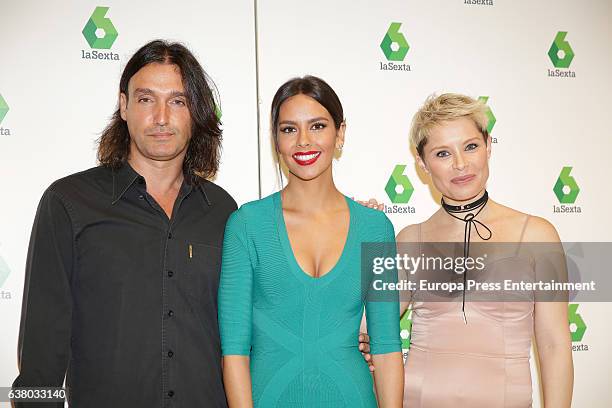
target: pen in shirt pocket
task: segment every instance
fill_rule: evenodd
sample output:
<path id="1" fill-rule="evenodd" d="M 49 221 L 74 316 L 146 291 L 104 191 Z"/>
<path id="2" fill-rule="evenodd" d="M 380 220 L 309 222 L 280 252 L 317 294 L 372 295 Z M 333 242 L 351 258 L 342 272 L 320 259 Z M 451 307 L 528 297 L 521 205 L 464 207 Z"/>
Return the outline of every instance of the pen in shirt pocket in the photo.
<path id="1" fill-rule="evenodd" d="M 192 259 L 193 257 L 193 248 L 191 244 L 189 244 L 188 248 L 189 258 Z"/>

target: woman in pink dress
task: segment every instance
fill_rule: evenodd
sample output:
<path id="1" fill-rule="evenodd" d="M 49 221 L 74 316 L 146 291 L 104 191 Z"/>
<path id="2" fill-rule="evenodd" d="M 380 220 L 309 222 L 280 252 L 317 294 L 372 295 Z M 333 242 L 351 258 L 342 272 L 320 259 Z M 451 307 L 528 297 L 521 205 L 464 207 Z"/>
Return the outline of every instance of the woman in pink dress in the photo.
<path id="1" fill-rule="evenodd" d="M 412 302 L 412 321 L 411 344 L 405 367 L 404 407 L 454 407 L 530 407 L 532 403 L 532 383 L 529 360 L 532 336 L 536 338 L 544 407 L 570 407 L 573 383 L 573 368 L 567 312 L 567 301 L 507 301 L 503 299 L 493 302 L 466 301 L 465 290 L 450 301 L 424 301 L 417 291 L 403 306 L 403 310 Z M 540 243 L 559 243 L 559 237 L 554 227 L 545 219 L 520 212 L 502 205 L 489 198 L 486 190 L 491 150 L 484 104 L 469 97 L 454 93 L 429 98 L 414 117 L 410 138 L 417 151 L 417 164 L 431 179 L 432 184 L 442 197 L 442 207 L 423 223 L 407 226 L 397 236 L 398 245 L 421 243 L 448 242 L 463 248 L 465 254 L 481 242 L 510 243 L 523 248 Z M 510 254 L 489 268 L 504 276 L 529 272 L 530 265 L 523 262 L 520 257 Z"/>

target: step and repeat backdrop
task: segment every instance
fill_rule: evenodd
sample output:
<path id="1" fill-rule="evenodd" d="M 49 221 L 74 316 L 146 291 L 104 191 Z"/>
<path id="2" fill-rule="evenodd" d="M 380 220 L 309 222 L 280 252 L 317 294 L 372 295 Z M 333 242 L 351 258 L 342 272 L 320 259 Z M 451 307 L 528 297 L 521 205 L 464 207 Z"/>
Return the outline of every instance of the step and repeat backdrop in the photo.
<path id="1" fill-rule="evenodd" d="M 488 189 L 493 199 L 518 210 L 546 218 L 554 224 L 564 242 L 611 242 L 612 236 L 608 206 L 612 196 L 607 186 L 612 169 L 609 153 L 612 147 L 608 123 L 612 85 L 609 72 L 612 61 L 612 3 L 608 0 L 571 1 L 567 0 L 430 0 L 238 1 L 222 3 L 208 0 L 168 3 L 157 0 L 124 2 L 72 1 L 40 2 L 30 0 L 1 4 L 0 34 L 3 59 L 0 68 L 0 266 L 0 386 L 9 386 L 17 374 L 16 356 L 26 252 L 34 214 L 42 192 L 53 180 L 95 165 L 96 140 L 117 106 L 119 76 L 131 54 L 147 41 L 158 38 L 181 41 L 194 52 L 216 85 L 224 133 L 222 166 L 216 179 L 240 204 L 275 192 L 282 186 L 269 132 L 269 107 L 276 89 L 289 78 L 310 74 L 322 77 L 337 91 L 345 110 L 347 129 L 344 151 L 334 164 L 335 182 L 345 194 L 362 199 L 373 197 L 383 204 L 397 231 L 407 225 L 424 221 L 439 207 L 439 199 L 425 175 L 418 171 L 407 137 L 413 114 L 431 93 L 462 92 L 487 102 L 492 143 L 491 174 Z M 575 370 L 574 407 L 607 407 L 612 405 L 610 336 L 608 303 L 570 303 L 569 312 Z M 534 406 L 541 406 L 536 364 L 533 356 Z M 402 317 L 402 337 L 408 353 L 410 313 Z"/>
<path id="2" fill-rule="evenodd" d="M 607 0 L 580 2 L 562 0 L 534 1 L 521 0 L 341 1 L 312 0 L 307 2 L 258 2 L 258 35 L 259 85 L 262 117 L 260 146 L 263 196 L 277 190 L 280 182 L 269 135 L 269 108 L 274 93 L 285 80 L 296 75 L 313 74 L 324 78 L 337 92 L 345 109 L 347 131 L 342 155 L 334 165 L 336 183 L 345 194 L 363 199 L 373 197 L 385 204 L 385 211 L 398 231 L 406 225 L 425 221 L 439 206 L 440 197 L 431 189 L 427 176 L 418 171 L 407 139 L 412 117 L 430 93 L 457 92 L 483 99 L 489 107 L 489 130 L 493 140 L 488 190 L 493 199 L 512 208 L 548 219 L 556 226 L 563 242 L 611 241 L 611 223 L 605 207 L 612 197 L 606 181 L 612 173 L 612 165 L 607 157 L 612 145 L 607 119 L 610 111 L 608 100 L 612 87 L 609 71 L 612 58 L 611 2 Z M 612 407 L 612 392 L 607 384 L 612 373 L 609 340 L 609 303 L 572 303 L 569 309 L 575 369 L 574 405 L 578 407 Z M 532 355 L 534 406 L 540 406 L 537 366 Z M 405 350 L 409 347 L 410 313 L 402 318 L 402 335 Z"/>
<path id="3" fill-rule="evenodd" d="M 158 0 L 136 1 L 63 1 L 43 2 L 28 0 L 21 2 L 4 1 L 0 5 L 0 31 L 2 58 L 0 73 L 0 210 L 0 387 L 10 386 L 17 374 L 17 345 L 27 249 L 35 212 L 42 193 L 55 179 L 96 165 L 96 141 L 117 107 L 120 74 L 131 55 L 148 41 L 159 38 L 183 42 L 196 56 L 216 85 L 224 134 L 222 164 L 215 182 L 221 185 L 240 203 L 255 199 L 259 196 L 256 79 L 254 1 L 241 1 L 239 7 L 228 2 L 194 1 L 172 3 Z M 8 407 L 8 403 L 0 401 L 0 408 Z"/>

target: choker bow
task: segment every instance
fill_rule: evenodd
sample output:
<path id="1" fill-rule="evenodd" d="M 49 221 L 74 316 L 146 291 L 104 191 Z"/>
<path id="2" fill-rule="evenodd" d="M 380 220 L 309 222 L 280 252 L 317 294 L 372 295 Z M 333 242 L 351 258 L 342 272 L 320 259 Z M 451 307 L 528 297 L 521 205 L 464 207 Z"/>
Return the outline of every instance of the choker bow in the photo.
<path id="1" fill-rule="evenodd" d="M 484 224 L 475 218 L 482 210 L 488 201 L 488 194 L 485 189 L 483 196 L 473 202 L 463 205 L 451 205 L 446 203 L 442 197 L 441 205 L 448 214 L 457 219 L 465 222 L 464 235 L 464 248 L 463 253 L 464 259 L 469 257 L 469 249 L 472 227 L 482 240 L 489 240 L 492 236 L 492 231 Z M 465 313 L 465 291 L 467 283 L 467 269 L 463 274 L 463 286 L 462 307 L 462 311 L 466 325 L 467 319 Z M 479 229 L 479 227 L 487 231 L 485 236 Z M 462 216 L 456 214 L 466 214 Z"/>

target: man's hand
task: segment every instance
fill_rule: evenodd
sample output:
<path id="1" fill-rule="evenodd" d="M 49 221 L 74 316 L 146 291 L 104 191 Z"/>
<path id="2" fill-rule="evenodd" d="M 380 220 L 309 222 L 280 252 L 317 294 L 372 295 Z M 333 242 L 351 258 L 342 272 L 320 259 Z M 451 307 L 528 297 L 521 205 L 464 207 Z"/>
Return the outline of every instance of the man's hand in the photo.
<path id="1" fill-rule="evenodd" d="M 383 209 L 384 211 L 384 204 L 382 203 L 379 204 L 377 200 L 375 198 L 371 198 L 367 201 L 355 200 L 356 201 L 360 204 L 364 206 L 382 211 Z M 354 197 L 351 198 L 354 199 Z"/>
<path id="2" fill-rule="evenodd" d="M 359 349 L 368 365 L 371 372 L 374 372 L 375 368 L 373 364 L 371 355 L 368 353 L 370 352 L 369 335 L 365 333 L 360 333 L 359 338 Z"/>

